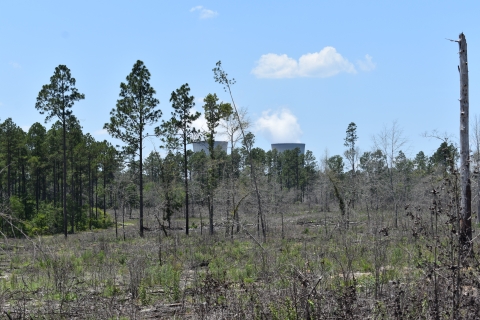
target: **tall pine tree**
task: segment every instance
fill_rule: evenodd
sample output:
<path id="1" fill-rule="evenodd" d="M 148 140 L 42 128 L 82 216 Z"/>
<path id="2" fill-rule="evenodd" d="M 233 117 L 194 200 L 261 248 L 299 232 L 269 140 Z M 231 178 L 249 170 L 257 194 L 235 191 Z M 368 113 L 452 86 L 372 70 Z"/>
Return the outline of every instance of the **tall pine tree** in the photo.
<path id="1" fill-rule="evenodd" d="M 171 94 L 170 101 L 174 110 L 171 119 L 166 122 L 164 121 L 160 127 L 156 128 L 156 134 L 164 136 L 163 140 L 169 149 L 183 148 L 183 171 L 184 177 L 185 199 L 186 234 L 189 235 L 189 201 L 188 178 L 188 174 L 187 165 L 188 159 L 186 146 L 193 141 L 197 132 L 192 126 L 193 121 L 194 121 L 200 117 L 200 113 L 198 112 L 193 113 L 194 101 L 194 96 L 189 96 L 190 90 L 188 84 L 185 84 Z"/>
<path id="2" fill-rule="evenodd" d="M 66 202 L 67 167 L 66 150 L 66 137 L 67 121 L 72 113 L 71 109 L 76 101 L 84 99 L 85 95 L 78 92 L 77 88 L 75 87 L 76 81 L 71 75 L 70 69 L 64 65 L 60 65 L 55 68 L 54 74 L 50 79 L 50 83 L 43 86 L 37 97 L 35 107 L 42 114 L 47 113 L 46 122 L 56 117 L 61 122 L 63 130 L 63 164 L 62 193 L 63 215 L 63 220 L 64 236 L 67 237 L 67 217 Z"/>
<path id="3" fill-rule="evenodd" d="M 147 133 L 146 126 L 156 123 L 162 115 L 162 111 L 156 108 L 160 101 L 153 97 L 156 92 L 149 82 L 151 74 L 142 61 L 137 60 L 131 72 L 126 78 L 127 82 L 120 84 L 120 99 L 117 100 L 116 108 L 112 108 L 110 122 L 103 126 L 113 137 L 121 140 L 125 143 L 124 152 L 131 155 L 139 155 L 139 160 L 140 226 L 140 237 L 144 236 L 143 219 L 143 145 L 144 140 L 149 134 Z"/>

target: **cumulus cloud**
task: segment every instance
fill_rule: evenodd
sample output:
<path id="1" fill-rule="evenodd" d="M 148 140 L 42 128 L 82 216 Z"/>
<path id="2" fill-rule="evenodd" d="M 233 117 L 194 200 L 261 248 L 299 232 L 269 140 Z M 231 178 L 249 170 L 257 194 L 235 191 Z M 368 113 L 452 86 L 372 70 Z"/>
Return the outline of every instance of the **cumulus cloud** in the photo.
<path id="1" fill-rule="evenodd" d="M 206 131 L 208 127 L 207 128 L 207 123 L 203 113 L 201 113 L 200 117 L 192 123 L 192 125 L 196 130 L 201 131 Z M 192 113 L 193 113 L 199 110 L 192 109 Z"/>
<path id="2" fill-rule="evenodd" d="M 205 102 L 204 101 L 205 97 L 201 96 L 203 97 L 195 97 L 194 101 L 197 107 L 198 106 L 203 106 Z"/>
<path id="3" fill-rule="evenodd" d="M 252 72 L 257 78 L 284 78 L 307 77 L 318 77 L 323 78 L 330 77 L 342 72 L 351 73 L 357 73 L 354 65 L 345 58 L 332 47 L 328 46 L 318 52 L 305 54 L 300 57 L 298 61 L 293 58 L 289 57 L 285 54 L 280 55 L 272 53 L 266 54 L 261 56 Z"/>
<path id="4" fill-rule="evenodd" d="M 195 102 L 196 106 L 192 108 L 191 112 L 193 114 L 197 112 L 201 113 L 200 117 L 192 123 L 192 126 L 198 131 L 206 131 L 208 127 L 207 128 L 207 123 L 203 113 L 204 111 L 202 107 L 200 107 L 204 105 L 204 97 L 195 97 Z"/>
<path id="5" fill-rule="evenodd" d="M 362 60 L 358 60 L 357 62 L 357 66 L 358 66 L 360 70 L 368 72 L 373 70 L 376 68 L 376 64 L 372 61 L 372 56 L 371 56 L 368 54 L 366 54 L 364 59 Z"/>
<path id="6" fill-rule="evenodd" d="M 203 111 L 203 107 L 200 111 L 201 113 L 200 117 L 192 123 L 192 126 L 198 131 L 202 132 L 206 132 L 208 129 L 207 122 L 204 115 Z M 215 140 L 220 141 L 226 141 L 228 140 L 228 136 L 223 132 L 223 128 L 220 126 L 216 128 Z M 196 107 L 192 109 L 192 113 L 194 113 L 198 111 Z M 202 106 L 203 104 L 203 97 L 202 99 Z"/>
<path id="7" fill-rule="evenodd" d="M 93 133 L 96 135 L 107 135 L 108 133 L 109 132 L 105 129 L 101 129 L 96 131 Z"/>
<path id="8" fill-rule="evenodd" d="M 190 12 L 194 12 L 198 11 L 200 16 L 198 17 L 201 19 L 207 19 L 216 17 L 218 14 L 218 12 L 208 9 L 200 5 L 198 6 L 192 7 L 190 10 Z"/>
<path id="9" fill-rule="evenodd" d="M 266 139 L 273 143 L 298 143 L 302 134 L 302 131 L 295 115 L 293 115 L 289 109 L 284 108 L 284 109 L 272 112 L 271 110 L 264 111 L 261 117 L 255 122 L 255 131 L 264 135 Z"/>
<path id="10" fill-rule="evenodd" d="M 18 63 L 16 62 L 10 62 L 9 65 L 14 68 L 16 69 L 20 69 L 21 67 L 22 66 Z"/>

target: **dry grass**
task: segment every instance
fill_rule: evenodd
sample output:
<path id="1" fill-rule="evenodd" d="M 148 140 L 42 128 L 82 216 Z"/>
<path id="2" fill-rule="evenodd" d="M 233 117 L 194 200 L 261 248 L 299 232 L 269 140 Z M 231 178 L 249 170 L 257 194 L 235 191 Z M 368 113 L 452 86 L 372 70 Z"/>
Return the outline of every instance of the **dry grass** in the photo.
<path id="1" fill-rule="evenodd" d="M 478 315 L 479 266 L 473 263 L 457 271 L 449 263 L 449 237 L 447 232 L 440 234 L 442 243 L 437 244 L 437 267 L 433 265 L 433 235 L 427 232 L 430 217 L 424 213 L 420 222 L 405 217 L 398 229 L 391 228 L 392 214 L 387 212 L 377 213 L 376 220 L 367 221 L 365 213 L 353 212 L 348 230 L 344 229 L 338 212 L 318 212 L 315 207 L 296 205 L 285 211 L 283 239 L 280 215 L 267 217 L 268 236 L 266 242 L 260 242 L 255 216 L 243 216 L 241 232 L 230 235 L 227 221 L 218 219 L 216 236 L 208 236 L 197 227 L 188 238 L 181 229 L 184 221 L 178 218 L 173 220 L 169 236 L 165 237 L 151 216 L 145 238 L 138 238 L 136 220 L 130 220 L 125 228 L 126 242 L 120 227 L 118 240 L 113 229 L 73 234 L 66 241 L 63 236 L 43 237 L 32 239 L 2 239 L 0 261 L 0 311 L 3 317 L 15 319 L 32 318 L 73 319 L 146 319 L 150 318 L 175 319 L 375 319 L 420 319 L 451 318 L 470 318 Z M 423 224 L 425 229 L 421 236 L 412 237 L 412 230 Z M 194 217 L 191 225 L 201 226 L 199 218 Z M 435 291 L 440 298 L 441 307 L 434 301 Z"/>

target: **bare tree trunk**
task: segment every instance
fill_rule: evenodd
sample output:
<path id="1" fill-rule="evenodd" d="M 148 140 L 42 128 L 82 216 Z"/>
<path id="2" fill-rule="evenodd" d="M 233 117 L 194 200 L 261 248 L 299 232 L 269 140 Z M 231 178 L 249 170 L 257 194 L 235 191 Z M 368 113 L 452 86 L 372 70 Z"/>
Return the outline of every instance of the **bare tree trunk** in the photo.
<path id="1" fill-rule="evenodd" d="M 140 233 L 140 237 L 144 237 L 144 215 L 143 208 L 144 204 L 143 193 L 143 153 L 142 155 L 143 147 L 143 133 L 140 129 L 139 142 L 139 179 L 140 198 L 139 200 L 140 204 L 139 217 Z M 143 123 L 143 120 L 140 116 L 140 123 Z M 98 184 L 98 179 L 97 182 Z"/>
<path id="2" fill-rule="evenodd" d="M 122 199 L 122 224 L 123 238 L 124 242 L 126 240 L 125 231 L 125 199 Z"/>
<path id="3" fill-rule="evenodd" d="M 89 225 L 89 230 L 93 229 L 92 228 L 92 222 L 93 210 L 92 212 L 93 204 L 93 184 L 92 182 L 93 178 L 91 166 L 91 162 L 90 155 L 88 155 L 88 199 Z"/>
<path id="4" fill-rule="evenodd" d="M 479 117 L 475 116 L 473 128 L 474 133 L 473 134 L 474 144 L 476 148 L 474 155 L 475 164 L 474 173 L 474 179 L 476 174 L 477 184 L 477 203 L 476 220 L 477 224 L 480 223 L 480 176 L 479 172 L 480 168 L 480 126 Z"/>
<path id="5" fill-rule="evenodd" d="M 477 224 L 480 224 L 480 175 L 477 181 L 477 220 Z"/>
<path id="6" fill-rule="evenodd" d="M 118 229 L 117 212 L 117 206 L 116 199 L 117 201 L 116 197 L 118 196 L 114 195 L 115 199 L 113 203 L 114 210 L 115 226 L 115 233 L 116 237 L 114 238 L 118 239 Z"/>
<path id="7" fill-rule="evenodd" d="M 103 174 L 103 192 L 104 192 L 103 196 L 104 212 L 104 220 L 106 220 L 106 212 L 107 208 L 106 201 L 106 167 L 104 163 Z"/>
<path id="8" fill-rule="evenodd" d="M 213 188 L 209 186 L 209 190 L 210 188 L 209 194 L 207 198 L 207 202 L 209 215 L 209 234 L 212 235 L 214 234 L 213 212 L 213 197 L 212 190 Z"/>
<path id="9" fill-rule="evenodd" d="M 73 153 L 72 151 L 71 160 L 71 173 L 72 171 L 71 178 L 71 187 L 72 203 L 75 203 L 75 179 L 74 171 L 75 173 L 74 164 L 74 160 Z M 75 210 L 74 208 L 71 212 L 70 220 L 71 224 L 71 234 L 74 234 L 75 224 Z"/>
<path id="10" fill-rule="evenodd" d="M 183 144 L 184 166 L 183 171 L 184 169 L 184 176 L 185 196 L 185 221 L 186 235 L 189 235 L 189 200 L 188 179 L 187 159 L 186 142 L 187 141 L 185 133 L 183 135 Z"/>
<path id="11" fill-rule="evenodd" d="M 64 237 L 67 238 L 68 231 L 67 228 L 67 203 L 66 194 L 67 170 L 66 165 L 67 167 L 66 150 L 66 124 L 65 111 L 66 110 L 62 109 L 62 114 L 63 136 L 63 166 L 62 189 L 62 193 L 63 215 L 63 221 Z"/>
<path id="12" fill-rule="evenodd" d="M 459 46 L 460 66 L 459 64 L 460 80 L 460 158 L 461 192 L 461 230 L 460 241 L 464 249 L 470 249 L 471 245 L 470 241 L 472 238 L 471 205 L 471 191 L 469 145 L 469 99 L 468 76 L 467 45 L 465 35 L 461 33 L 458 40 Z"/>
<path id="13" fill-rule="evenodd" d="M 216 81 L 224 85 L 224 89 L 228 91 L 230 95 L 234 109 L 236 115 L 238 120 L 239 125 L 242 135 L 243 139 L 245 139 L 245 133 L 239 113 L 235 103 L 233 97 L 230 86 L 231 84 L 236 83 L 234 79 L 231 80 L 227 78 L 227 74 L 223 70 L 221 67 L 221 63 L 220 60 L 217 64 L 217 68 L 213 69 L 215 75 L 214 77 Z M 253 168 L 253 162 L 251 150 L 251 146 L 246 145 L 248 151 L 252 177 L 256 195 L 258 207 L 258 219 L 261 223 L 263 236 L 263 241 L 266 242 L 266 230 L 265 221 L 262 208 L 261 201 L 261 197 L 257 182 L 255 171 Z"/>

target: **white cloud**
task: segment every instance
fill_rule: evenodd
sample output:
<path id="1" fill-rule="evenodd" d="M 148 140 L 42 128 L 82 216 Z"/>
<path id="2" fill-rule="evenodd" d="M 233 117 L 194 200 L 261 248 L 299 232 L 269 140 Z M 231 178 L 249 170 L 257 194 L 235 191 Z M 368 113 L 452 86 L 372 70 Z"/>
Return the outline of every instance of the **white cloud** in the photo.
<path id="1" fill-rule="evenodd" d="M 201 113 L 200 117 L 192 123 L 192 125 L 196 130 L 201 131 L 206 131 L 208 127 L 207 128 L 207 123 L 203 113 Z M 198 111 L 194 107 L 192 110 L 192 113 L 194 113 Z"/>
<path id="2" fill-rule="evenodd" d="M 372 56 L 371 56 L 368 54 L 366 54 L 364 60 L 358 60 L 357 62 L 357 66 L 358 66 L 360 70 L 368 72 L 373 70 L 376 68 L 376 64 L 372 61 Z"/>
<path id="3" fill-rule="evenodd" d="M 291 78 L 297 76 L 298 65 L 297 61 L 287 56 L 286 54 L 280 55 L 270 53 L 262 56 L 258 62 L 257 61 L 257 66 L 251 71 L 259 78 Z"/>
<path id="4" fill-rule="evenodd" d="M 28 132 L 30 128 L 30 125 L 22 125 L 21 127 L 24 132 Z"/>
<path id="5" fill-rule="evenodd" d="M 195 97 L 195 101 L 194 101 L 197 106 L 203 106 L 205 102 L 204 103 L 204 98 L 206 97 Z"/>
<path id="6" fill-rule="evenodd" d="M 15 62 L 10 62 L 9 65 L 16 69 L 20 69 L 22 67 L 19 63 Z"/>
<path id="7" fill-rule="evenodd" d="M 204 132 L 208 130 L 207 122 L 204 115 L 203 110 L 203 108 L 200 108 L 201 116 L 191 124 L 197 130 L 201 132 Z M 216 128 L 215 140 L 220 141 L 226 141 L 228 140 L 228 136 L 223 132 L 223 128 L 220 126 Z M 195 106 L 192 110 L 192 114 L 198 111 Z M 203 104 L 203 97 L 202 99 L 202 106 Z"/>
<path id="8" fill-rule="evenodd" d="M 105 129 L 101 129 L 96 131 L 93 133 L 96 135 L 107 135 L 108 133 L 109 132 Z"/>
<path id="9" fill-rule="evenodd" d="M 199 11 L 200 16 L 198 17 L 201 19 L 207 19 L 216 17 L 218 14 L 218 12 L 208 9 L 204 8 L 204 7 L 200 5 L 191 8 L 190 11 L 191 12 Z"/>
<path id="10" fill-rule="evenodd" d="M 308 53 L 301 56 L 298 61 L 290 57 L 285 54 L 279 55 L 272 53 L 262 55 L 257 62 L 257 66 L 251 72 L 259 78 L 284 78 L 307 77 L 318 77 L 323 78 L 330 77 L 342 72 L 351 73 L 356 73 L 355 66 L 345 58 L 332 47 L 324 47 L 321 51 L 314 53 Z"/>
<path id="11" fill-rule="evenodd" d="M 269 110 L 263 112 L 261 118 L 256 121 L 255 126 L 255 131 L 263 134 L 267 140 L 268 140 L 272 143 L 298 143 L 302 134 L 302 131 L 295 115 L 292 114 L 290 110 L 285 108 L 281 110 L 273 112 Z"/>

